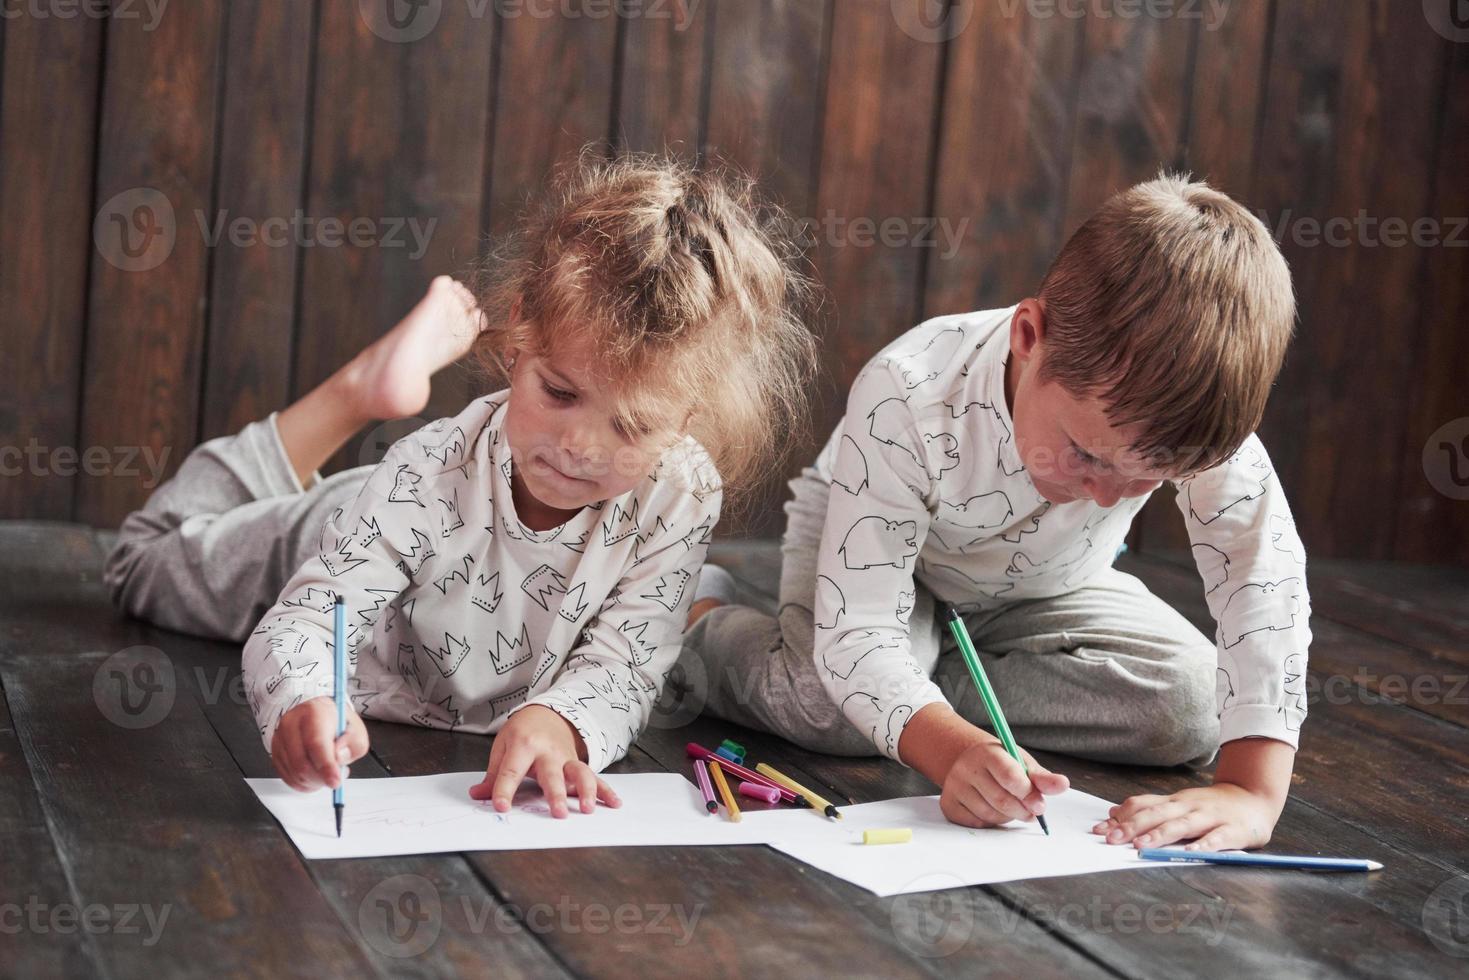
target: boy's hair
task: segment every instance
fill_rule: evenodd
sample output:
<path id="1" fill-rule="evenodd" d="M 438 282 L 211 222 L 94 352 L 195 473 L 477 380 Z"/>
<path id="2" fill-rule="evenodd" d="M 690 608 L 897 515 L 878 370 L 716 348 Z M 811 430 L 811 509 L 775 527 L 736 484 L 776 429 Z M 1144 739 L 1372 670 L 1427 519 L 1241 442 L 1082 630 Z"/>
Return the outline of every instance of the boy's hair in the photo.
<path id="1" fill-rule="evenodd" d="M 546 355 L 568 342 L 589 346 L 604 378 L 617 391 L 618 421 L 635 431 L 655 418 L 679 425 L 692 407 L 687 430 L 708 452 L 724 488 L 723 512 L 728 515 L 766 475 L 782 471 L 781 461 L 808 417 L 810 383 L 816 369 L 816 341 L 801 319 L 813 292 L 810 280 L 795 267 L 796 250 L 772 229 L 784 226 L 779 210 L 756 199 L 752 180 L 725 169 L 695 169 L 668 158 L 627 154 L 606 161 L 588 147 L 576 163 L 555 175 L 541 205 L 480 264 L 473 287 L 489 324 L 472 351 L 482 371 L 497 381 L 508 376 L 505 354 L 513 347 Z"/>
<path id="2" fill-rule="evenodd" d="M 1074 396 L 1099 398 L 1113 426 L 1141 425 L 1141 436 L 1130 448 L 1172 476 L 1195 472 L 1228 459 L 1261 422 L 1268 394 L 1281 367 L 1294 326 L 1295 304 L 1289 269 L 1264 224 L 1239 203 L 1203 182 L 1166 173 L 1113 196 L 1069 239 L 1045 276 L 1039 292 L 1044 305 L 1045 349 L 1039 379 L 1056 381 Z"/>

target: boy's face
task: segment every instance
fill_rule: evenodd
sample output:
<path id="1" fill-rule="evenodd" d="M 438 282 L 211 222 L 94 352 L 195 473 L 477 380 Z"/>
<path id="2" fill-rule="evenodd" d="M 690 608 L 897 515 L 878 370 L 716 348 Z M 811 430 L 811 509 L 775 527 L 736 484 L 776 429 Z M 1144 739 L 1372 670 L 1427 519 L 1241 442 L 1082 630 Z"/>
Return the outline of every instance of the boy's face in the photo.
<path id="1" fill-rule="evenodd" d="M 1142 496 L 1157 488 L 1168 475 L 1150 468 L 1145 460 L 1130 449 L 1139 432 L 1114 428 L 1108 421 L 1103 404 L 1094 398 L 1076 398 L 1057 383 L 1040 381 L 1039 368 L 1045 356 L 1044 313 L 1040 300 L 1027 299 L 1019 307 L 1011 321 L 1009 358 L 1006 367 L 1006 394 L 1015 428 L 1016 448 L 1037 491 L 1046 499 L 1057 504 L 1086 498 L 1109 508 L 1125 497 Z"/>
<path id="2" fill-rule="evenodd" d="M 635 487 L 651 473 L 664 451 L 681 437 L 671 426 L 643 432 L 626 432 L 615 420 L 615 394 L 597 380 L 591 357 L 574 348 L 542 356 L 526 350 L 515 353 L 505 427 L 512 458 L 512 486 L 521 520 L 560 523 L 585 506 L 622 495 Z"/>

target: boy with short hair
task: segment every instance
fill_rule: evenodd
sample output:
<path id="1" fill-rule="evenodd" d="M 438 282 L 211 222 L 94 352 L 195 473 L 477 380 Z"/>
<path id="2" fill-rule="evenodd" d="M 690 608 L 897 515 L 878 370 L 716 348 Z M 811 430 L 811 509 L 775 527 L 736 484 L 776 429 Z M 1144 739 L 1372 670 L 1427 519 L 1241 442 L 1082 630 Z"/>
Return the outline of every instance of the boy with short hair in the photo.
<path id="1" fill-rule="evenodd" d="M 915 768 L 943 787 L 942 810 L 955 823 L 978 826 L 1032 818 L 1068 781 L 1027 759 L 1030 775 L 1004 753 L 935 608 L 935 600 L 952 603 L 963 616 L 1021 745 L 1096 759 L 1154 765 L 1218 762 L 1213 786 L 1129 799 L 1094 829 L 1112 843 L 1154 846 L 1188 840 L 1205 850 L 1265 844 L 1284 804 L 1306 704 L 1304 682 L 1309 635 L 1304 553 L 1285 496 L 1255 431 L 1293 330 L 1295 307 L 1288 268 L 1264 225 L 1241 205 L 1205 184 L 1164 175 L 1114 196 L 1068 240 L 1035 296 L 1007 309 L 939 317 L 913 328 L 876 355 L 855 380 L 844 417 L 813 466 L 791 483 L 778 618 L 730 603 L 727 577 L 708 566 L 684 645 L 709 673 L 708 710 L 825 753 L 857 755 L 877 751 Z M 1214 644 L 1136 579 L 1111 567 L 1135 515 L 1164 479 L 1174 483 L 1217 630 Z"/>

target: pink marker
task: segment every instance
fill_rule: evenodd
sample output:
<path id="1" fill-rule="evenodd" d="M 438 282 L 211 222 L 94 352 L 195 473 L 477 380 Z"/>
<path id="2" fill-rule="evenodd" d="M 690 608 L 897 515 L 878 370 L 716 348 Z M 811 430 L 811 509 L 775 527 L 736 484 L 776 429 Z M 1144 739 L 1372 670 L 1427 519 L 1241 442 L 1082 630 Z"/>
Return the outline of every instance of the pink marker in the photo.
<path id="1" fill-rule="evenodd" d="M 776 787 L 742 780 L 739 787 L 739 794 L 761 800 L 767 803 L 774 804 L 780 800 L 782 795 Z"/>

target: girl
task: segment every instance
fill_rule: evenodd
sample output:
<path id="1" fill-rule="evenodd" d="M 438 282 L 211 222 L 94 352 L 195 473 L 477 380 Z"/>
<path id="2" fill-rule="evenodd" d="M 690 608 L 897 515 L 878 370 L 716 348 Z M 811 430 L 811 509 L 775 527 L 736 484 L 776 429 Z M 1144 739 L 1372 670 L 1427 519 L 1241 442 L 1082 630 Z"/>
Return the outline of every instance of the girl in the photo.
<path id="1" fill-rule="evenodd" d="M 583 164 L 557 182 L 550 204 L 478 272 L 476 293 L 442 276 L 405 320 L 296 404 L 197 448 L 141 510 L 127 517 L 104 573 L 113 598 L 125 611 L 186 631 L 244 640 L 243 671 L 248 700 L 279 775 L 297 791 L 339 786 L 346 764 L 369 749 L 363 717 L 496 735 L 484 779 L 470 793 L 504 811 L 525 774 L 539 781 L 554 815 L 565 816 L 570 792 L 585 812 L 619 802 L 596 773 L 623 755 L 640 733 L 674 662 L 712 528 L 724 504 L 771 467 L 782 432 L 803 418 L 815 344 L 793 309 L 807 288 L 782 243 L 763 229 L 749 183 L 656 160 L 631 158 Z M 433 372 L 465 355 L 509 386 L 394 443 L 381 463 L 322 477 L 318 468 L 363 424 L 422 411 Z M 346 602 L 351 706 L 346 735 L 334 738 L 332 618 L 338 595 Z"/>

